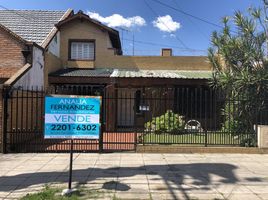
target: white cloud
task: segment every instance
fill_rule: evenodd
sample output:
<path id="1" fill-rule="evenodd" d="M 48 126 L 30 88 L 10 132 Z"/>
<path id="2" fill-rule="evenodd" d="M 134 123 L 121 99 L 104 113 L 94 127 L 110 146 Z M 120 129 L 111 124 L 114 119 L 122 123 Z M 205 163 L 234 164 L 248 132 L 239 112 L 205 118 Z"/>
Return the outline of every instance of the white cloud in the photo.
<path id="1" fill-rule="evenodd" d="M 155 20 L 152 22 L 154 27 L 158 28 L 161 31 L 171 33 L 177 31 L 181 26 L 179 22 L 173 21 L 172 17 L 170 15 L 166 15 L 164 16 L 160 16 Z"/>
<path id="2" fill-rule="evenodd" d="M 97 20 L 103 23 L 108 25 L 110 27 L 120 27 L 129 28 L 145 26 L 146 24 L 146 23 L 145 19 L 139 16 L 130 17 L 126 18 L 119 14 L 114 14 L 110 16 L 106 17 L 101 16 L 99 13 L 93 12 L 88 12 L 87 14 L 92 18 Z"/>

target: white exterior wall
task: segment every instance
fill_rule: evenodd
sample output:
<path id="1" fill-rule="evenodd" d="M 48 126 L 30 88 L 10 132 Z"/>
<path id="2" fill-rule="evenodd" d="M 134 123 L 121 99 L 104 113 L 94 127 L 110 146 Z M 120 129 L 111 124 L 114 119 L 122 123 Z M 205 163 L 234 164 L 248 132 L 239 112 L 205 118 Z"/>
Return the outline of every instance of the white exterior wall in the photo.
<path id="1" fill-rule="evenodd" d="M 60 32 L 58 31 L 56 35 L 55 35 L 51 41 L 48 46 L 48 51 L 59 58 L 60 56 Z"/>
<path id="2" fill-rule="evenodd" d="M 20 86 L 26 89 L 27 88 L 32 88 L 32 86 L 35 90 L 38 87 L 40 90 L 43 86 L 44 88 L 44 58 L 43 51 L 40 49 L 34 46 L 33 49 L 33 56 L 32 65 L 31 69 L 24 74 L 14 85 L 15 87 L 19 87 Z"/>

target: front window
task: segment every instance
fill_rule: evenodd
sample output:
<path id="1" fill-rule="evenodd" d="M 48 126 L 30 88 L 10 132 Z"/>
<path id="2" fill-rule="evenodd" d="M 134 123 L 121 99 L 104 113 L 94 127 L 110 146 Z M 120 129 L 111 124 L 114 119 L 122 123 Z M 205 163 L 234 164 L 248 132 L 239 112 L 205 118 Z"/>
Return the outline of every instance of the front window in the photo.
<path id="1" fill-rule="evenodd" d="M 93 41 L 79 41 L 71 40 L 69 43 L 69 59 L 72 60 L 94 60 L 95 58 L 95 42 Z"/>

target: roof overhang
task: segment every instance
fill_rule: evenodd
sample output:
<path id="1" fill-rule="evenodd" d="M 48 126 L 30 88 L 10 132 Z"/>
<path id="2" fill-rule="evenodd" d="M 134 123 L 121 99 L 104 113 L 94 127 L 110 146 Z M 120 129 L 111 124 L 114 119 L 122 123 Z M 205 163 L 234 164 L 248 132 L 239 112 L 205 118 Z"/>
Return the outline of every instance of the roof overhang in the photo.
<path id="1" fill-rule="evenodd" d="M 125 69 L 115 68 L 117 69 L 109 68 L 86 69 L 68 68 L 67 68 L 51 73 L 50 76 L 53 77 L 79 77 L 104 78 L 102 77 L 111 78 L 159 78 L 182 79 L 208 79 L 212 78 L 212 71 L 198 70 L 155 70 L 133 69 Z"/>
<path id="2" fill-rule="evenodd" d="M 119 32 L 116 30 L 107 26 L 96 20 L 91 18 L 87 15 L 82 12 L 83 11 L 78 11 L 78 13 L 71 15 L 63 20 L 59 22 L 56 24 L 55 25 L 59 30 L 63 25 L 67 24 L 72 21 L 76 19 L 87 21 L 94 24 L 99 27 L 101 28 L 99 29 L 106 30 L 108 33 L 110 38 L 111 38 L 113 46 L 114 47 L 121 50 L 121 43 L 119 35 Z"/>
<path id="3" fill-rule="evenodd" d="M 212 71 L 193 71 L 171 70 L 140 70 L 132 69 L 134 70 L 126 69 L 113 69 L 103 68 L 101 69 L 66 69 L 60 70 L 49 75 L 49 83 L 52 84 L 107 84 L 130 85 L 134 86 L 145 85 L 149 86 L 156 85 L 182 85 L 180 84 L 189 85 L 206 85 L 208 80 L 212 77 Z"/>
<path id="4" fill-rule="evenodd" d="M 44 48 L 36 43 L 35 42 L 31 42 L 24 39 L 9 29 L 1 24 L 0 23 L 0 28 L 11 36 L 16 40 L 21 43 L 29 46 L 34 46 L 42 50 L 44 50 Z"/>
<path id="5" fill-rule="evenodd" d="M 0 24 L 0 29 L 4 30 L 4 31 L 13 37 L 13 38 L 22 43 L 25 44 L 27 43 L 27 41 L 12 31 L 6 27 L 4 25 Z"/>
<path id="6" fill-rule="evenodd" d="M 57 33 L 58 32 L 58 28 L 55 26 L 47 36 L 44 41 L 43 41 L 41 45 L 43 48 L 47 48 L 53 38 Z M 68 9 L 65 13 L 60 20 L 61 21 L 62 21 L 69 17 L 73 15 L 73 11 L 72 9 Z"/>
<path id="7" fill-rule="evenodd" d="M 26 64 L 21 68 L 12 76 L 3 84 L 5 88 L 6 87 L 10 87 L 14 85 L 20 78 L 30 70 L 32 66 L 30 66 L 32 65 L 28 63 Z"/>

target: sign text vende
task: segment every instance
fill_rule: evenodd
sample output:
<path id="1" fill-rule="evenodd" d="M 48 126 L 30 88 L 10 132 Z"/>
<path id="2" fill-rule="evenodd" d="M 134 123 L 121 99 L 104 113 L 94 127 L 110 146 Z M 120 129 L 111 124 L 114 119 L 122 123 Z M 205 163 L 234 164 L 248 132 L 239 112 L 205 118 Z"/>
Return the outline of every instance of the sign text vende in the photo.
<path id="1" fill-rule="evenodd" d="M 51 96 L 45 98 L 45 138 L 83 138 L 88 139 L 92 138 L 95 139 L 99 138 L 100 126 L 100 115 L 101 97 L 73 96 L 62 96 L 59 95 L 51 97 Z"/>

